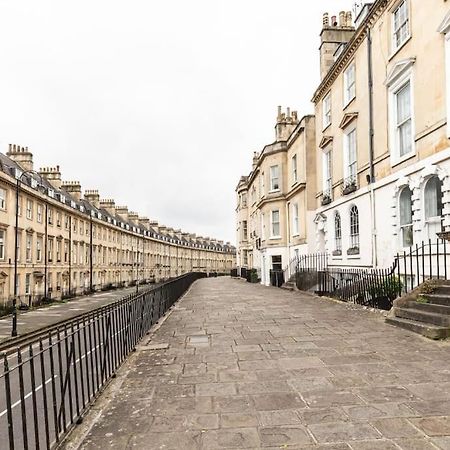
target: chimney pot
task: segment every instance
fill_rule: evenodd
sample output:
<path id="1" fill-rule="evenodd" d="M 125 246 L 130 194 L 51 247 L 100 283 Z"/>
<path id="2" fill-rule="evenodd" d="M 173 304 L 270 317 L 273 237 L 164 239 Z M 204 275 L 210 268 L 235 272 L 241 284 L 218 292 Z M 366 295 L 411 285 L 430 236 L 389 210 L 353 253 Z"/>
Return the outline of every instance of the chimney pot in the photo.
<path id="1" fill-rule="evenodd" d="M 332 27 L 336 27 L 338 25 L 336 20 L 336 16 L 332 16 L 331 19 L 331 25 Z"/>
<path id="2" fill-rule="evenodd" d="M 329 15 L 328 13 L 324 13 L 323 16 L 323 27 L 325 27 L 329 26 Z"/>
<path id="3" fill-rule="evenodd" d="M 339 26 L 342 27 L 346 25 L 346 15 L 345 11 L 340 11 L 339 14 Z"/>

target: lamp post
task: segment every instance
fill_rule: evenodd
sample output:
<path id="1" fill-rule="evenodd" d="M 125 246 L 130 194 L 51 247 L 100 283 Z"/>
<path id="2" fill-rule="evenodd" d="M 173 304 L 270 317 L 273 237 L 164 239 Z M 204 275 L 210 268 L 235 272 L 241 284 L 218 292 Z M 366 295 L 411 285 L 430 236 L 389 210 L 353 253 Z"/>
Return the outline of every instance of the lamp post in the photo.
<path id="1" fill-rule="evenodd" d="M 16 338 L 17 334 L 17 299 L 18 291 L 17 293 L 18 267 L 18 227 L 19 205 L 19 193 L 20 185 L 24 176 L 27 175 L 31 177 L 31 175 L 36 175 L 40 180 L 40 186 L 43 188 L 42 178 L 40 174 L 32 170 L 28 170 L 21 173 L 21 175 L 16 178 L 16 197 L 15 220 L 15 241 L 14 264 L 14 277 L 13 298 L 12 325 L 12 329 L 11 336 Z M 47 226 L 47 216 L 45 225 Z M 46 241 L 48 236 L 45 236 Z M 47 207 L 46 202 L 45 205 Z"/>

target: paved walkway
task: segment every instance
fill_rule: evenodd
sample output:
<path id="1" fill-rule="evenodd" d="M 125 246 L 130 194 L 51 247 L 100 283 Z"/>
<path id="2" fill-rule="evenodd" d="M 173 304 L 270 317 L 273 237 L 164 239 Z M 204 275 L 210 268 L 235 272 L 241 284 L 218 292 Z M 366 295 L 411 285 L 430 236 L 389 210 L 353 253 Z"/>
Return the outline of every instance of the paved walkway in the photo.
<path id="1" fill-rule="evenodd" d="M 71 299 L 66 302 L 56 302 L 47 306 L 26 311 L 18 311 L 18 320 L 17 327 L 19 336 L 50 326 L 60 321 L 72 318 L 76 316 L 116 301 L 136 291 L 136 287 L 132 287 L 123 289 L 108 291 L 101 291 L 91 295 Z M 12 339 L 11 338 L 12 316 L 8 316 L 0 320 L 0 345 Z M 150 285 L 140 286 L 140 290 L 147 289 Z"/>
<path id="2" fill-rule="evenodd" d="M 145 340 L 92 410 L 83 426 L 92 426 L 81 442 L 81 449 L 202 449 L 235 448 L 359 450 L 421 449 L 450 449 L 450 343 L 435 342 L 386 324 L 380 314 L 328 300 L 225 278 L 199 280 L 151 337 Z M 67 448 L 77 448 L 80 431 L 71 438 Z"/>

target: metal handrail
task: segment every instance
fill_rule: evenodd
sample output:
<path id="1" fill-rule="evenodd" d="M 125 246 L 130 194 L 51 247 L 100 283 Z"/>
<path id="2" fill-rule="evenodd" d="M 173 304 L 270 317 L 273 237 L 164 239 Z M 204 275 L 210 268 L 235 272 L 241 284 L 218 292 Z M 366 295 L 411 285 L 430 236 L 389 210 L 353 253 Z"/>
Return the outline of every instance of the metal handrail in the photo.
<path id="1" fill-rule="evenodd" d="M 22 447 L 45 448 L 50 449 L 55 447 L 76 423 L 80 423 L 86 411 L 146 333 L 189 287 L 195 280 L 205 277 L 205 273 L 189 273 L 137 294 L 132 294 L 112 303 L 60 323 L 51 328 L 28 337 L 28 342 L 19 344 L 14 350 L 0 354 L 0 361 L 3 360 L 3 371 L 0 375 L 0 385 L 5 387 L 0 393 L 0 405 L 6 405 L 6 410 L 0 412 L 0 417 L 5 416 L 2 423 L 6 420 L 9 449 Z"/>

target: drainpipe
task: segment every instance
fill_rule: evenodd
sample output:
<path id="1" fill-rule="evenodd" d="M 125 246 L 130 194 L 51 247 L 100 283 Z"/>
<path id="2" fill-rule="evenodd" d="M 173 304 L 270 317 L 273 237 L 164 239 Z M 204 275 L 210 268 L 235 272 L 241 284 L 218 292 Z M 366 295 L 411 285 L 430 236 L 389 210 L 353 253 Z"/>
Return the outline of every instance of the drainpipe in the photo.
<path id="1" fill-rule="evenodd" d="M 372 39 L 370 26 L 368 24 L 367 29 L 367 45 L 368 49 L 367 53 L 368 57 L 368 82 L 369 104 L 369 174 L 367 178 L 369 185 L 371 213 L 372 254 L 372 266 L 377 268 L 377 237 L 375 209 L 375 198 L 373 184 L 375 182 L 374 163 L 374 129 L 373 120 L 374 116 L 373 111 L 373 74 L 372 51 Z"/>

